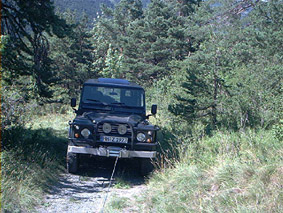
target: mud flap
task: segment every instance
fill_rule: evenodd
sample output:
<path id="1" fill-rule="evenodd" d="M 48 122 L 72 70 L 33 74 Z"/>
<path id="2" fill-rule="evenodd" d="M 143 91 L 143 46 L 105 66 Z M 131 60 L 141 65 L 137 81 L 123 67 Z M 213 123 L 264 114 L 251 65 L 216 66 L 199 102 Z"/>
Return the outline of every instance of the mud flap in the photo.
<path id="1" fill-rule="evenodd" d="M 78 164 L 79 159 L 77 158 L 79 158 L 78 154 L 74 153 L 69 153 L 68 151 L 67 156 L 67 169 L 68 173 L 72 173 L 75 174 L 78 170 L 79 162 Z"/>
<path id="2" fill-rule="evenodd" d="M 142 176 L 146 176 L 150 174 L 153 171 L 154 167 L 151 160 L 152 159 L 146 158 L 142 159 L 140 159 L 140 172 Z"/>

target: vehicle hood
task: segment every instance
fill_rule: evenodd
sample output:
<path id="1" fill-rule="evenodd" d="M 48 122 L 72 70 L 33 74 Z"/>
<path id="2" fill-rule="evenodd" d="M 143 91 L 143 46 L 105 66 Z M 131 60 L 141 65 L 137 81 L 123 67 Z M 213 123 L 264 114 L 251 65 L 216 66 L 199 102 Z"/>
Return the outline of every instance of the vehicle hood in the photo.
<path id="1" fill-rule="evenodd" d="M 125 123 L 129 123 L 135 126 L 139 123 L 144 120 L 142 116 L 135 114 L 130 114 L 132 115 L 126 114 L 122 114 L 104 113 L 86 112 L 81 115 L 77 115 L 74 121 L 76 123 L 83 123 L 87 124 L 94 123 L 98 123 L 102 121 L 105 122 L 110 122 Z"/>

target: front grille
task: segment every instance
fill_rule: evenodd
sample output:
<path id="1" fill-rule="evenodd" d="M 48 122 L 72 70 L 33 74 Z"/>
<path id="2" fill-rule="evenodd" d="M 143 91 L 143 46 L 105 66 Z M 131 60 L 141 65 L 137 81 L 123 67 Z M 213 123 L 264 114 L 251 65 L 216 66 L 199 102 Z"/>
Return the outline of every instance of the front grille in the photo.
<path id="1" fill-rule="evenodd" d="M 112 130 L 111 131 L 109 134 L 120 135 L 118 132 L 118 126 L 121 124 L 115 124 L 111 123 Z M 120 136 L 131 136 L 131 130 L 129 125 L 128 124 L 124 124 L 122 125 L 126 125 L 127 129 L 127 132 L 123 135 Z M 98 130 L 97 128 L 98 133 L 101 133 L 106 134 L 103 131 L 103 123 L 102 123 L 98 125 Z"/>

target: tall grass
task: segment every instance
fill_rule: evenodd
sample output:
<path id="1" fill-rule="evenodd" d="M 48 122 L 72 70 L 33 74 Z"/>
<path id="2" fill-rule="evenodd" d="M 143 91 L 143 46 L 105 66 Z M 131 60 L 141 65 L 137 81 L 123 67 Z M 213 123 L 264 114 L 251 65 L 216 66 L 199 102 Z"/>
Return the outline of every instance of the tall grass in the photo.
<path id="1" fill-rule="evenodd" d="M 150 180 L 148 185 L 148 189 L 141 202 L 141 211 L 144 212 L 283 212 L 283 195 L 282 191 L 283 181 L 283 163 L 282 159 L 283 149 L 282 141 L 275 137 L 272 131 L 256 130 L 249 130 L 245 132 L 238 132 L 218 131 L 211 137 L 204 137 L 193 142 L 186 140 L 186 145 L 180 146 L 184 150 L 179 150 L 180 158 L 175 158 L 174 167 L 156 172 Z"/>
<path id="2" fill-rule="evenodd" d="M 25 124 L 25 126 L 14 126 L 4 130 L 2 136 L 4 148 L 1 155 L 2 169 L 2 208 L 3 212 L 28 212 L 33 211 L 34 206 L 40 203 L 45 192 L 49 190 L 51 184 L 58 179 L 58 174 L 64 170 L 67 141 L 67 132 L 69 115 L 51 114 L 53 115 L 38 116 L 34 116 L 29 123 Z"/>

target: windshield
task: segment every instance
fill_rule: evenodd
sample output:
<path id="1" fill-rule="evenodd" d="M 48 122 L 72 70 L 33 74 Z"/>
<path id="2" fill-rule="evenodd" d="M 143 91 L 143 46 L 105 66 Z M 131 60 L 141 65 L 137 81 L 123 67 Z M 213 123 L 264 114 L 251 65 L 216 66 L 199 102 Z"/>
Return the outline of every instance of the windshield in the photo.
<path id="1" fill-rule="evenodd" d="M 101 105 L 102 104 L 106 105 L 110 105 L 130 107 L 144 107 L 145 102 L 144 99 L 144 92 L 142 89 L 128 88 L 116 88 L 112 87 L 98 86 L 86 85 L 83 90 L 82 99 L 82 103 L 87 104 L 85 103 Z"/>

